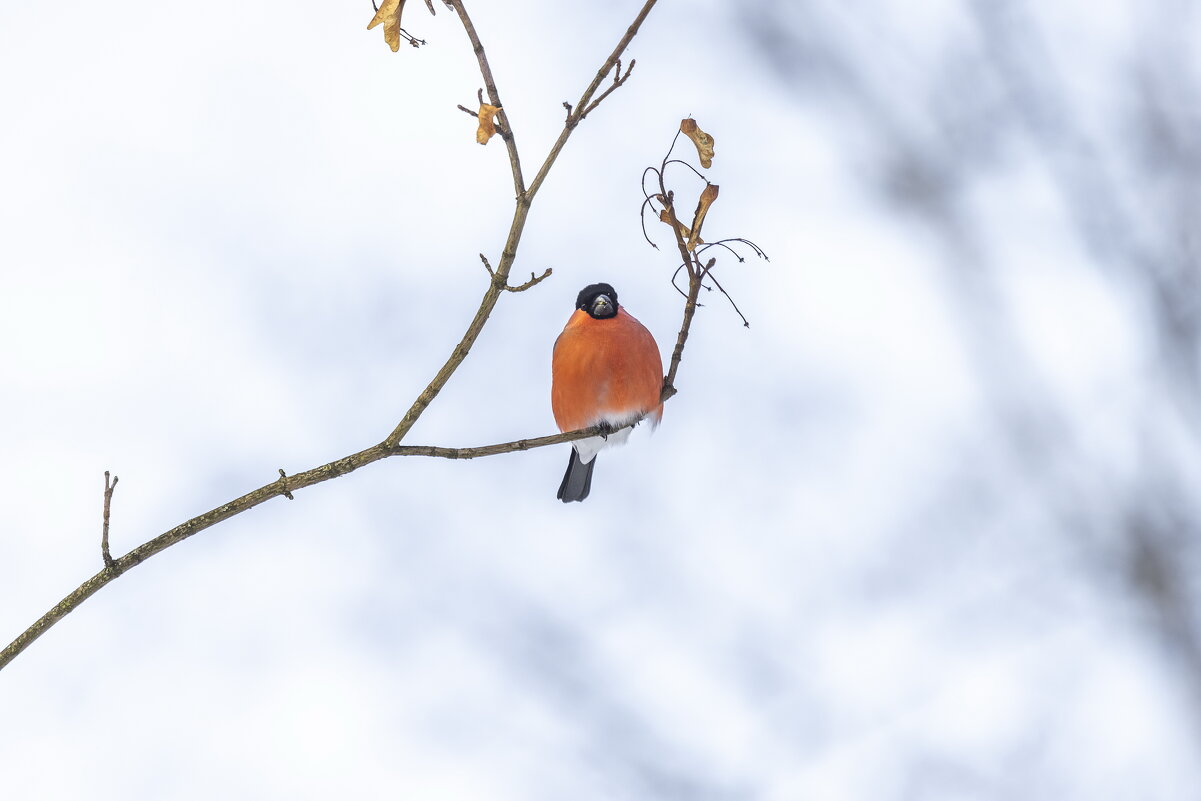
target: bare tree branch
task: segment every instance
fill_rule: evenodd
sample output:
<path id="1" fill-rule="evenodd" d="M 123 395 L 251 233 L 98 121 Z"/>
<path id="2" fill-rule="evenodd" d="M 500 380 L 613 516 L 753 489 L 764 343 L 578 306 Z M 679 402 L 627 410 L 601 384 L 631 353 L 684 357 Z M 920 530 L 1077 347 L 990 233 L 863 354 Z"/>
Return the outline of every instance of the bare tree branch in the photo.
<path id="1" fill-rule="evenodd" d="M 518 292 L 530 288 L 551 274 L 551 270 L 516 287 L 509 285 L 508 280 L 532 200 L 578 122 L 585 116 L 579 110 L 590 111 L 630 75 L 615 75 L 615 85 L 589 105 L 604 76 L 611 72 L 657 0 L 647 1 L 582 95 L 529 189 L 525 189 L 516 142 L 508 118 L 501 114 L 516 195 L 514 214 L 502 254 L 495 271 L 481 254 L 492 279 L 466 332 L 440 370 L 419 395 L 393 431 L 381 443 L 313 469 L 288 477 L 281 468 L 278 479 L 187 521 L 138 546 L 117 560 L 106 553 L 105 567 L 65 597 L 0 652 L 0 671 L 43 633 L 105 585 L 152 556 L 204 530 L 275 497 L 291 498 L 294 491 L 350 473 L 367 465 L 393 455 L 418 455 L 460 459 L 499 454 L 573 441 L 603 433 L 599 427 L 545 437 L 466 449 L 398 445 L 469 353 L 502 292 Z M 483 46 L 461 0 L 445 0 L 458 15 L 471 42 L 492 106 L 502 107 L 498 90 Z M 108 508 L 112 487 L 106 484 L 105 531 L 102 547 L 106 552 Z M 685 313 L 686 324 L 692 315 Z"/>
<path id="2" fill-rule="evenodd" d="M 279 470 L 280 478 L 187 521 L 140 545 L 118 559 L 108 559 L 103 569 L 74 590 L 0 652 L 0 670 L 47 630 L 106 584 L 160 552 L 204 530 L 276 497 L 291 498 L 294 491 L 346 475 L 370 464 L 392 456 L 420 456 L 453 459 L 470 459 L 528 450 L 575 441 L 622 429 L 595 426 L 575 431 L 490 445 L 464 448 L 378 444 L 321 466 L 290 476 Z M 106 501 L 110 498 L 115 481 L 106 486 Z M 622 427 L 631 427 L 640 422 L 640 418 Z"/>

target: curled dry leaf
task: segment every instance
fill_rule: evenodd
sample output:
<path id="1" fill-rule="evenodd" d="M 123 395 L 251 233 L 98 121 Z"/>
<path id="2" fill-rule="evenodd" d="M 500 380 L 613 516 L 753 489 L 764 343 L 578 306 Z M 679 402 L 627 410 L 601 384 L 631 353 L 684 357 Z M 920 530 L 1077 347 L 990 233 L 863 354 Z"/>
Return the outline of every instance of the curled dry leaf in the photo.
<path id="1" fill-rule="evenodd" d="M 719 192 L 719 186 L 714 184 L 707 184 L 699 197 L 698 205 L 693 217 L 692 231 L 687 240 L 689 250 L 693 250 L 697 244 L 704 244 L 700 238 L 700 234 L 703 223 L 710 207 L 717 197 Z"/>
<path id="2" fill-rule="evenodd" d="M 385 40 L 393 52 L 398 52 L 401 36 L 400 18 L 406 0 L 384 0 L 368 26 L 368 31 L 383 22 Z M 416 47 L 424 42 L 411 37 L 406 32 L 405 36 L 412 45 Z M 431 0 L 424 1 L 431 14 L 435 14 L 435 9 Z"/>
<path id="3" fill-rule="evenodd" d="M 700 129 L 695 120 L 691 118 L 681 120 L 680 130 L 692 140 L 697 149 L 701 165 L 705 168 L 711 167 L 714 154 L 714 140 L 712 136 Z"/>
<path id="4" fill-rule="evenodd" d="M 495 117 L 500 108 L 486 103 L 481 103 L 478 114 L 479 125 L 477 131 L 476 139 L 481 145 L 486 144 L 489 140 L 496 132 Z"/>
<path id="5" fill-rule="evenodd" d="M 677 220 L 677 224 L 682 238 L 686 243 L 693 242 L 692 233 L 687 226 Z M 672 224 L 671 213 L 667 208 L 660 211 L 659 218 L 662 222 L 670 226 Z M 690 248 L 695 246 L 695 244 L 704 244 L 698 235 L 694 244 L 689 245 Z"/>
<path id="6" fill-rule="evenodd" d="M 367 27 L 368 31 L 383 22 L 385 40 L 393 52 L 398 52 L 400 40 L 400 19 L 405 0 L 383 0 L 377 12 Z"/>

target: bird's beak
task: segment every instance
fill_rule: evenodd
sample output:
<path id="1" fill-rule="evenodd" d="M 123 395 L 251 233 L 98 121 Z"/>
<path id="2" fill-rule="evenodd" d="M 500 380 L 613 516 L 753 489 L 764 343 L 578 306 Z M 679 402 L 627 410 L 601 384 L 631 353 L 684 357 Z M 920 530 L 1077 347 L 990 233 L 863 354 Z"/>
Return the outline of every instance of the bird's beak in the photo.
<path id="1" fill-rule="evenodd" d="M 605 295 L 599 295 L 593 302 L 592 310 L 594 314 L 598 315 L 610 309 L 612 305 L 611 300 Z"/>

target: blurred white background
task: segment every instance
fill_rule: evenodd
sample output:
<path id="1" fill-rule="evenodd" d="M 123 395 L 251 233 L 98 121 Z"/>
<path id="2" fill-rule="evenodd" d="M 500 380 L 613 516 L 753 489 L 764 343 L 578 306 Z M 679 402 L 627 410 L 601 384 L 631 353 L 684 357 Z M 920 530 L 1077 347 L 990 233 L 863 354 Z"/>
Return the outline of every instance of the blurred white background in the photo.
<path id="1" fill-rule="evenodd" d="M 751 237 L 772 262 L 721 260 L 718 274 L 752 323 L 748 330 L 715 294 L 698 316 L 663 427 L 601 457 L 587 503 L 556 502 L 567 446 L 466 462 L 397 457 L 255 509 L 167 551 L 102 590 L 0 672 L 0 760 L 11 799 L 295 799 L 385 795 L 425 799 L 1196 799 L 1201 782 L 1201 624 L 1197 622 L 1201 366 L 1197 10 L 1186 2 L 937 2 L 661 2 L 633 44 L 634 76 L 579 127 L 534 205 L 513 276 L 554 267 L 553 279 L 501 302 L 470 357 L 406 440 L 409 444 L 478 445 L 550 433 L 549 350 L 583 284 L 609 280 L 669 355 L 681 313 L 670 250 L 649 249 L 638 226 L 639 179 L 689 113 L 717 138 L 711 179 L 722 186 L 705 234 Z M 6 643 L 98 568 L 103 470 L 120 475 L 112 512 L 114 554 L 287 472 L 307 469 L 383 439 L 458 341 L 487 284 L 477 253 L 499 258 L 513 191 L 502 143 L 474 144 L 475 60 L 454 14 L 410 1 L 405 26 L 429 46 L 390 53 L 364 4 L 8 3 L 0 12 L 0 299 L 3 522 L 0 526 L 0 636 Z M 641 4 L 572 3 L 470 3 L 531 177 L 574 102 Z"/>

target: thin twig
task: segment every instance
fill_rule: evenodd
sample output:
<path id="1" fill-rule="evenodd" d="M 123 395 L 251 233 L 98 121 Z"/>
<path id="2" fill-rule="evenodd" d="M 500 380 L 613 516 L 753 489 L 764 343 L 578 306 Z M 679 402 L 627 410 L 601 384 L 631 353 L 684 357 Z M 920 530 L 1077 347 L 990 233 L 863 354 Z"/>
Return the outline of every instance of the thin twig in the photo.
<path id="1" fill-rule="evenodd" d="M 671 164 L 679 164 L 686 167 L 697 176 L 707 183 L 708 183 L 708 179 L 692 165 L 686 161 L 681 159 L 670 159 L 663 162 L 664 169 Z"/>
<path id="2" fill-rule="evenodd" d="M 531 279 L 520 285 L 514 286 L 506 284 L 504 288 L 507 291 L 516 293 L 525 291 L 540 283 L 553 273 L 553 268 L 547 268 L 542 275 L 535 277 L 535 273 L 531 272 Z"/>
<path id="3" fill-rule="evenodd" d="M 688 297 L 688 293 L 680 289 L 676 283 L 680 271 L 684 269 L 685 265 L 683 264 L 679 264 L 673 273 L 671 281 L 672 286 L 682 297 L 686 298 Z"/>
<path id="4" fill-rule="evenodd" d="M 644 5 L 610 55 L 598 71 L 575 105 L 575 111 L 569 115 L 558 138 L 529 187 L 528 195 L 532 197 L 538 191 L 570 135 L 578 123 L 581 116 L 580 111 L 588 108 L 590 101 L 603 80 L 611 72 L 617 61 L 637 33 L 641 25 L 658 0 L 646 0 Z M 456 4 L 462 0 L 455 0 Z"/>
<path id="5" fill-rule="evenodd" d="M 648 206 L 654 211 L 654 197 L 647 197 L 643 202 L 640 208 L 639 212 L 641 231 L 644 238 L 652 248 L 658 250 L 658 246 L 649 236 L 645 222 L 645 212 Z"/>
<path id="6" fill-rule="evenodd" d="M 744 327 L 749 328 L 749 322 L 730 295 L 724 288 L 712 272 L 711 267 L 716 260 L 711 258 L 704 272 L 704 276 L 713 282 L 724 296 L 742 320 Z"/>
<path id="7" fill-rule="evenodd" d="M 659 174 L 658 169 L 652 166 L 648 166 L 644 171 L 641 178 L 641 185 L 644 196 L 648 199 L 655 197 L 648 192 L 647 191 L 645 185 L 646 177 L 648 173 L 653 173 L 657 175 Z"/>
<path id="8" fill-rule="evenodd" d="M 697 248 L 698 255 L 704 252 L 711 247 L 721 247 L 725 249 L 736 258 L 741 263 L 745 262 L 745 257 L 743 257 L 727 243 L 728 239 L 716 242 L 708 243 L 703 243 L 702 246 Z"/>
<path id="9" fill-rule="evenodd" d="M 746 260 L 738 254 L 727 244 L 731 242 L 738 242 L 748 246 L 752 249 L 756 256 L 770 262 L 770 257 L 757 244 L 750 240 L 740 237 L 732 237 L 705 244 L 705 247 L 722 246 L 738 257 L 740 262 Z M 704 248 L 699 248 L 698 253 L 704 250 Z"/>
<path id="10" fill-rule="evenodd" d="M 398 30 L 400 34 L 411 46 L 416 47 L 425 46 L 427 42 L 412 35 L 403 28 L 399 28 Z"/>
<path id="11" fill-rule="evenodd" d="M 102 558 L 106 568 L 112 568 L 114 561 L 111 556 L 109 542 L 110 512 L 112 496 L 119 479 L 114 475 L 110 484 L 110 471 L 104 471 L 105 486 L 103 496 L 102 531 L 102 539 L 101 544 Z"/>
<path id="12" fill-rule="evenodd" d="M 576 119 L 576 123 L 582 120 L 593 110 L 607 97 L 624 83 L 629 77 L 637 61 L 632 59 L 624 75 L 621 74 L 621 61 L 618 59 L 615 66 L 613 84 L 594 100 L 588 106 Z"/>

